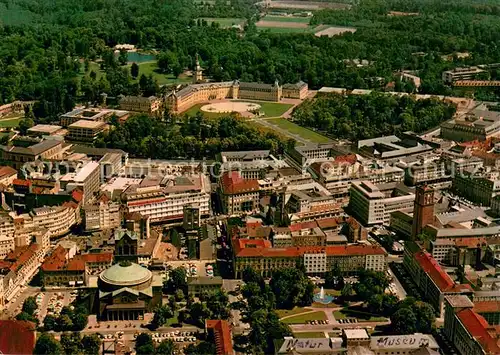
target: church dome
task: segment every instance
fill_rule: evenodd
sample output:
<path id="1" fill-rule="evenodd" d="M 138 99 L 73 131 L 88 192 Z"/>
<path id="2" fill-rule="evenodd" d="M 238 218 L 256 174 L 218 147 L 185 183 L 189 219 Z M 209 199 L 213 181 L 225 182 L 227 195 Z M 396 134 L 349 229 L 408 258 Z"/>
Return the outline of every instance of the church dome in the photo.
<path id="1" fill-rule="evenodd" d="M 153 274 L 149 270 L 137 264 L 128 262 L 122 262 L 112 266 L 101 273 L 99 277 L 105 284 L 116 286 L 133 286 L 141 284 L 151 280 Z"/>

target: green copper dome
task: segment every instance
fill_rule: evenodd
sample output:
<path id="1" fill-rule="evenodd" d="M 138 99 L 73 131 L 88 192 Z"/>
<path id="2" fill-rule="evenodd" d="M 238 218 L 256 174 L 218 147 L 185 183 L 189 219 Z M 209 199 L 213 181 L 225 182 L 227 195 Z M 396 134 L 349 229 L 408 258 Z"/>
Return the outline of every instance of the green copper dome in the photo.
<path id="1" fill-rule="evenodd" d="M 104 271 L 100 275 L 100 279 L 107 284 L 113 285 L 124 286 L 130 286 L 140 284 L 149 280 L 152 278 L 152 273 L 147 269 L 137 264 L 133 263 L 123 263 L 123 262 L 114 265 Z"/>

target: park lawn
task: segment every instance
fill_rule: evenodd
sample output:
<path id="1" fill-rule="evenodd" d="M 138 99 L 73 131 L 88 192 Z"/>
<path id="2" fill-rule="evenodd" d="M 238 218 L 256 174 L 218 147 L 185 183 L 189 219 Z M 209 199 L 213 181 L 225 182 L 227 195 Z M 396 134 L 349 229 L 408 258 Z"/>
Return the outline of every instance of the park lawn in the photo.
<path id="1" fill-rule="evenodd" d="M 18 118 L 14 118 L 4 119 L 0 120 L 0 128 L 11 128 L 16 127 L 18 126 L 21 119 L 23 118 L 19 117 L 16 117 Z"/>
<path id="2" fill-rule="evenodd" d="M 304 314 L 300 314 L 296 316 L 288 318 L 283 319 L 282 322 L 286 324 L 303 324 L 307 322 L 307 321 L 318 320 L 326 320 L 327 318 L 324 312 L 320 311 L 316 311 L 318 312 L 313 312 Z"/>
<path id="3" fill-rule="evenodd" d="M 276 310 L 277 315 L 278 313 L 279 318 L 284 318 L 282 317 L 294 315 L 310 311 L 310 309 L 308 309 L 301 307 L 295 307 L 291 310 L 283 309 Z"/>
<path id="4" fill-rule="evenodd" d="M 177 324 L 178 322 L 178 312 L 175 312 L 174 317 L 167 320 L 167 321 L 164 326 L 171 326 L 173 324 Z"/>
<path id="5" fill-rule="evenodd" d="M 245 23 L 245 19 L 241 18 L 199 18 L 203 20 L 204 20 L 209 24 L 213 23 L 214 22 L 219 24 L 222 28 L 234 26 L 232 25 L 242 25 Z"/>
<path id="6" fill-rule="evenodd" d="M 210 118 L 217 118 L 231 115 L 228 113 L 204 112 L 200 108 L 208 103 L 204 103 L 202 104 L 197 104 L 193 106 L 187 110 L 182 113 L 192 117 L 196 116 L 200 111 L 205 117 Z"/>
<path id="7" fill-rule="evenodd" d="M 310 141 L 313 143 L 326 143 L 332 141 L 327 137 L 322 135 L 315 132 L 311 130 L 300 126 L 286 119 L 280 118 L 275 118 L 268 120 L 268 122 L 292 133 L 300 136 L 305 139 Z"/>
<path id="8" fill-rule="evenodd" d="M 173 74 L 163 74 L 158 71 L 157 61 L 149 61 L 147 62 L 137 63 L 139 67 L 139 77 L 134 81 L 138 81 L 141 75 L 143 74 L 147 76 L 152 75 L 154 79 L 156 79 L 159 85 L 178 84 L 189 83 L 191 82 L 191 78 L 183 74 L 182 74 L 176 79 Z M 132 64 L 126 64 L 129 71 Z"/>
<path id="9" fill-rule="evenodd" d="M 310 23 L 310 17 L 298 17 L 278 16 L 266 16 L 261 20 L 265 21 L 282 22 L 306 23 Z"/>
<path id="10" fill-rule="evenodd" d="M 244 100 L 240 99 L 238 100 L 233 100 L 236 102 L 247 102 L 259 104 L 261 107 L 261 111 L 265 113 L 263 117 L 268 118 L 275 117 L 279 117 L 289 110 L 294 105 L 274 102 L 261 101 L 253 100 Z"/>
<path id="11" fill-rule="evenodd" d="M 295 336 L 293 337 L 298 338 L 325 338 L 325 336 L 324 332 L 297 332 L 292 334 Z"/>
<path id="12" fill-rule="evenodd" d="M 292 33 L 292 34 L 301 33 L 308 34 L 314 32 L 314 28 L 310 27 L 304 28 L 288 27 L 287 28 L 285 23 L 284 22 L 284 27 L 271 27 L 257 26 L 258 31 L 268 31 L 271 33 L 285 33 L 283 34 Z"/>
<path id="13" fill-rule="evenodd" d="M 346 317 L 346 315 L 340 311 L 334 311 L 333 313 L 333 317 L 334 316 L 336 320 L 341 319 L 345 319 Z"/>

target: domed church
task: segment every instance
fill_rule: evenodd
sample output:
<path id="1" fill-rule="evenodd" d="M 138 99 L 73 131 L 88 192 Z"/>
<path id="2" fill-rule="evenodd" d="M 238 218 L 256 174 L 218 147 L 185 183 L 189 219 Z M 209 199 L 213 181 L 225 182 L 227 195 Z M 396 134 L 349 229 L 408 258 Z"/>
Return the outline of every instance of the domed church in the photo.
<path id="1" fill-rule="evenodd" d="M 137 264 L 127 261 L 123 261 L 115 264 L 101 273 L 98 282 L 98 298 L 99 304 L 98 315 L 101 320 L 134 320 L 143 319 L 145 313 L 152 312 L 155 307 L 161 304 L 162 296 L 162 281 L 161 276 L 154 276 L 151 271 Z"/>

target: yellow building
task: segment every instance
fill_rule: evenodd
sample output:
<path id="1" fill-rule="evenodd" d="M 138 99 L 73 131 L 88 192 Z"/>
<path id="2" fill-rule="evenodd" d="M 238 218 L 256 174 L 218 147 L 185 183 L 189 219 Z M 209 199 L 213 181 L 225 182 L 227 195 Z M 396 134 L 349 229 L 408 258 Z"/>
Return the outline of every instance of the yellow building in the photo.
<path id="1" fill-rule="evenodd" d="M 279 102 L 283 98 L 289 98 L 302 99 L 308 96 L 308 85 L 302 81 L 295 84 L 286 84 L 281 87 L 277 81 L 273 84 L 252 83 L 236 81 L 201 83 L 189 85 L 178 92 L 174 91 L 167 95 L 166 100 L 167 105 L 169 105 L 173 112 L 179 113 L 184 111 L 197 104 L 214 100 L 233 99 L 238 99 L 257 100 Z"/>
<path id="2" fill-rule="evenodd" d="M 108 125 L 104 122 L 94 121 L 80 120 L 76 122 L 69 125 L 68 128 L 69 133 L 66 137 L 68 140 L 82 142 L 92 142 L 97 138 L 100 133 L 107 129 Z"/>

